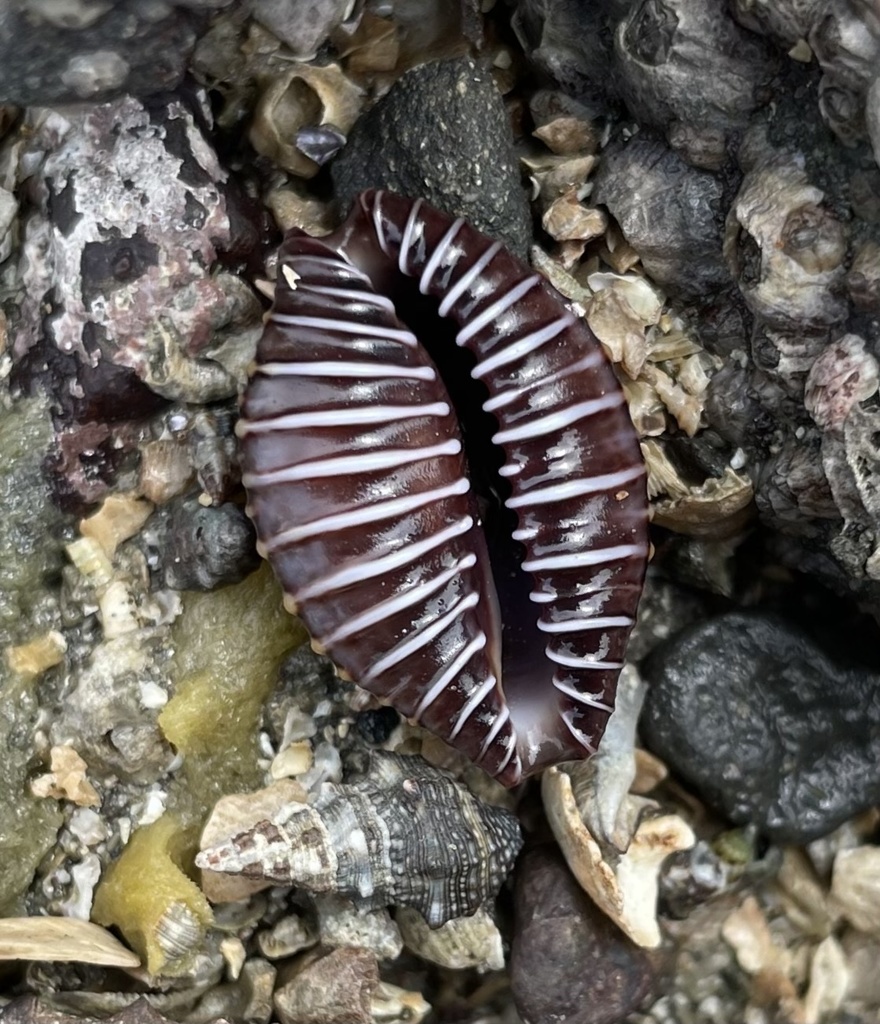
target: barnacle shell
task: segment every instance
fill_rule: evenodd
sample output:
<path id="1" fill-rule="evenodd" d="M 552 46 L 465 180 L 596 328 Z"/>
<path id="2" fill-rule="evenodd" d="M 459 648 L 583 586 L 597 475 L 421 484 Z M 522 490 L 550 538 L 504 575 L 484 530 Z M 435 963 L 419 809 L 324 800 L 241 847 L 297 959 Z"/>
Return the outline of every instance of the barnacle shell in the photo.
<path id="1" fill-rule="evenodd" d="M 725 257 L 751 310 L 774 326 L 802 331 L 806 328 L 828 326 L 847 317 L 847 302 L 839 296 L 847 244 L 845 227 L 822 206 L 823 192 L 810 182 L 800 160 L 789 156 L 762 161 L 748 171 L 728 216 L 724 246 Z"/>
<path id="2" fill-rule="evenodd" d="M 511 868 L 522 843 L 518 822 L 508 811 L 483 804 L 447 774 L 430 767 L 423 760 L 374 751 L 367 774 L 342 786 L 327 782 L 311 805 L 289 804 L 273 817 L 221 844 L 202 849 L 195 862 L 201 868 L 296 886 L 312 893 L 333 892 L 352 900 L 360 908 L 373 909 L 391 904 L 416 907 L 434 928 L 453 918 L 471 914 L 495 895 Z"/>
<path id="3" fill-rule="evenodd" d="M 329 124 L 346 134 L 360 113 L 362 91 L 343 74 L 338 65 L 319 66 L 300 64 L 285 73 L 270 80 L 261 95 L 250 131 L 250 140 L 256 150 L 284 169 L 305 178 L 312 178 L 319 171 L 319 164 L 305 156 L 295 145 L 296 134 L 302 127 Z"/>
<path id="4" fill-rule="evenodd" d="M 827 347 L 814 363 L 807 378 L 804 397 L 804 406 L 818 426 L 824 430 L 841 430 L 854 405 L 869 398 L 877 391 L 880 374 L 877 361 L 870 351 L 866 351 L 864 340 L 857 335 L 847 334 Z"/>

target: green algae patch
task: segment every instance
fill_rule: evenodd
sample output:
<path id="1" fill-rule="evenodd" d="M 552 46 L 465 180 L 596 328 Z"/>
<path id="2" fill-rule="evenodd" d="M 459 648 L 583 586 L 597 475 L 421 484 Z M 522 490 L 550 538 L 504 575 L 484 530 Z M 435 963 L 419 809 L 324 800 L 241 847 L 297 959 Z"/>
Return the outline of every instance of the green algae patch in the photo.
<path id="1" fill-rule="evenodd" d="M 239 584 L 206 593 L 185 593 L 183 611 L 173 626 L 175 694 L 158 717 L 163 734 L 185 759 L 169 802 L 186 823 L 199 823 L 220 796 L 232 792 L 243 792 L 258 788 L 264 782 L 259 767 L 258 731 L 263 703 L 277 683 L 281 662 L 287 651 L 305 640 L 305 629 L 282 608 L 280 588 L 266 565 Z"/>
<path id="2" fill-rule="evenodd" d="M 282 608 L 280 590 L 266 565 L 239 584 L 206 593 L 184 593 L 182 611 L 173 625 L 174 657 L 170 672 L 175 694 L 158 717 L 161 731 L 184 759 L 168 794 L 168 809 L 161 819 L 136 831 L 118 860 L 109 868 L 96 893 L 93 916 L 98 923 L 117 926 L 154 974 L 181 975 L 189 969 L 212 921 L 210 907 L 196 883 L 193 863 L 203 820 L 221 795 L 258 789 L 264 782 L 259 765 L 258 733 L 263 703 L 277 682 L 283 656 L 306 637 L 303 627 Z"/>
<path id="3" fill-rule="evenodd" d="M 149 973 L 170 976 L 183 974 L 190 968 L 213 921 L 211 909 L 200 889 L 187 875 L 184 868 L 190 868 L 192 853 L 198 838 L 196 828 L 187 828 L 175 814 L 166 813 L 160 819 L 136 831 L 120 856 L 106 871 L 96 891 L 92 915 L 94 921 L 105 926 L 116 926 L 145 963 Z"/>
<path id="4" fill-rule="evenodd" d="M 47 407 L 42 400 L 20 400 L 10 405 L 5 397 L 0 397 L 0 860 L 0 916 L 22 914 L 24 896 L 39 862 L 53 844 L 63 816 L 55 800 L 34 798 L 27 786 L 37 766 L 33 762 L 33 735 L 39 709 L 34 680 L 14 671 L 10 662 L 11 649 L 60 626 L 54 587 L 64 561 L 61 528 L 66 519 L 52 505 L 42 473 L 42 462 L 53 435 Z"/>
<path id="5" fill-rule="evenodd" d="M 6 671 L 4 664 L 0 669 L 0 789 L 0 916 L 19 916 L 25 912 L 23 900 L 39 862 L 53 845 L 63 818 L 59 804 L 55 800 L 34 798 L 27 786 L 32 775 L 33 732 L 38 712 L 38 704 L 29 682 Z"/>

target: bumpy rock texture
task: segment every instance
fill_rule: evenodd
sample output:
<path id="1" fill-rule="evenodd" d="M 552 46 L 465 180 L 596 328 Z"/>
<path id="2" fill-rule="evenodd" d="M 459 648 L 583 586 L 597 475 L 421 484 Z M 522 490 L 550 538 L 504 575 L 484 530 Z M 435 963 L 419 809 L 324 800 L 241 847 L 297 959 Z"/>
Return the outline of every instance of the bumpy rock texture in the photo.
<path id="1" fill-rule="evenodd" d="M 827 833 L 851 815 L 878 802 L 880 792 L 880 675 L 837 664 L 804 632 L 771 616 L 736 612 L 693 626 L 679 633 L 647 660 L 645 672 L 651 684 L 642 723 L 646 742 L 717 809 L 736 823 L 752 823 L 776 841 L 802 843 Z"/>
<path id="2" fill-rule="evenodd" d="M 693 168 L 659 139 L 639 136 L 627 145 L 606 152 L 596 176 L 592 200 L 607 206 L 620 225 L 628 240 L 640 254 L 643 266 L 655 281 L 686 297 L 709 294 L 729 284 L 731 279 L 721 257 L 722 217 L 722 184 L 715 175 Z"/>
<path id="3" fill-rule="evenodd" d="M 423 64 L 405 73 L 382 100 L 358 120 L 340 157 L 333 163 L 332 172 L 341 206 L 348 209 L 358 192 L 371 187 L 387 188 L 413 198 L 420 197 L 451 215 L 463 215 L 484 233 L 502 240 L 523 258 L 531 238 L 529 210 L 513 155 L 508 114 L 489 73 L 468 58 Z"/>

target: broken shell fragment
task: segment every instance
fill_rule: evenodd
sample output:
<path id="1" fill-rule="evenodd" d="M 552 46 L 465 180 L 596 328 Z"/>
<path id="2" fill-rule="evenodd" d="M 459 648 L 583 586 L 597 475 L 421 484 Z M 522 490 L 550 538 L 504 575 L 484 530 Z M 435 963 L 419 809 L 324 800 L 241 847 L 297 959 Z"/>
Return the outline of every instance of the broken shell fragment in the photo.
<path id="1" fill-rule="evenodd" d="M 709 477 L 685 497 L 676 502 L 662 500 L 655 505 L 653 522 L 678 532 L 693 536 L 721 539 L 739 533 L 753 513 L 754 487 L 749 478 L 727 467 L 720 478 Z"/>
<path id="2" fill-rule="evenodd" d="M 542 781 L 544 805 L 553 831 L 574 876 L 600 909 L 612 919 L 636 944 L 646 948 L 656 948 L 661 940 L 656 909 L 659 870 L 668 854 L 693 847 L 696 838 L 689 826 L 678 816 L 643 817 L 635 830 L 627 851 L 622 854 L 596 839 L 584 822 L 583 813 L 576 797 L 576 783 L 571 774 L 586 766 L 572 765 L 565 770 L 555 767 L 545 772 Z M 652 806 L 651 802 L 638 797 L 629 797 L 632 818 Z"/>
<path id="3" fill-rule="evenodd" d="M 425 919 L 417 911 L 410 908 L 398 908 L 396 919 L 407 947 L 422 958 L 445 968 L 457 970 L 474 968 L 479 972 L 503 969 L 505 964 L 501 934 L 490 912 L 483 907 L 471 916 L 452 919 L 438 928 L 431 928 Z"/>
<path id="4" fill-rule="evenodd" d="M 35 916 L 24 918 L 5 918 L 0 921 L 0 961 L 9 960 L 64 961 L 131 968 L 139 966 L 140 961 L 136 954 L 124 946 L 108 931 L 94 923 L 72 918 Z"/>
<path id="5" fill-rule="evenodd" d="M 298 887 L 310 893 L 332 892 L 351 900 L 361 910 L 393 905 L 412 906 L 421 912 L 432 927 L 474 912 L 496 894 L 513 865 L 522 841 L 517 819 L 506 810 L 481 803 L 462 784 L 419 759 L 375 751 L 366 774 L 347 784 L 325 783 L 312 804 L 288 804 L 272 817 L 222 843 L 203 847 L 195 862 L 202 869 Z"/>
<path id="6" fill-rule="evenodd" d="M 312 178 L 321 167 L 297 147 L 297 137 L 301 130 L 314 126 L 331 125 L 344 135 L 350 130 L 360 112 L 362 104 L 362 90 L 347 78 L 336 64 L 321 66 L 299 64 L 284 74 L 271 79 L 265 87 L 258 103 L 250 131 L 250 140 L 256 150 L 284 169 L 304 178 Z"/>
<path id="7" fill-rule="evenodd" d="M 579 240 L 588 241 L 601 236 L 607 228 L 608 222 L 607 214 L 598 209 L 585 207 L 578 201 L 576 188 L 571 188 L 552 202 L 543 216 L 542 225 L 549 235 L 557 241 Z"/>

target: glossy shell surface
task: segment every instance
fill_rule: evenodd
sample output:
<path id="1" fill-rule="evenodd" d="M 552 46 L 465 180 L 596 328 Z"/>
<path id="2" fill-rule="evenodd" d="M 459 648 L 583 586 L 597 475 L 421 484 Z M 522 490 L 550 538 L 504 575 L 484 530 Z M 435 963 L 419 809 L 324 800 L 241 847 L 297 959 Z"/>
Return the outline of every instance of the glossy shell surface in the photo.
<path id="1" fill-rule="evenodd" d="M 319 649 L 326 650 L 343 673 L 455 746 L 507 786 L 550 764 L 594 753 L 613 707 L 616 684 L 643 581 L 648 548 L 645 470 L 621 389 L 597 340 L 543 277 L 462 220 L 390 193 L 367 192 L 335 234 L 318 240 L 292 231 L 281 249 L 275 300 L 241 409 L 244 480 L 262 549 L 283 585 L 288 607 L 302 617 Z M 497 476 L 477 485 L 484 467 L 466 456 L 475 438 L 498 456 Z M 426 345 L 447 330 L 446 349 L 470 360 L 448 367 L 442 345 L 435 362 Z M 472 389 L 459 395 L 461 379 L 470 376 Z"/>

